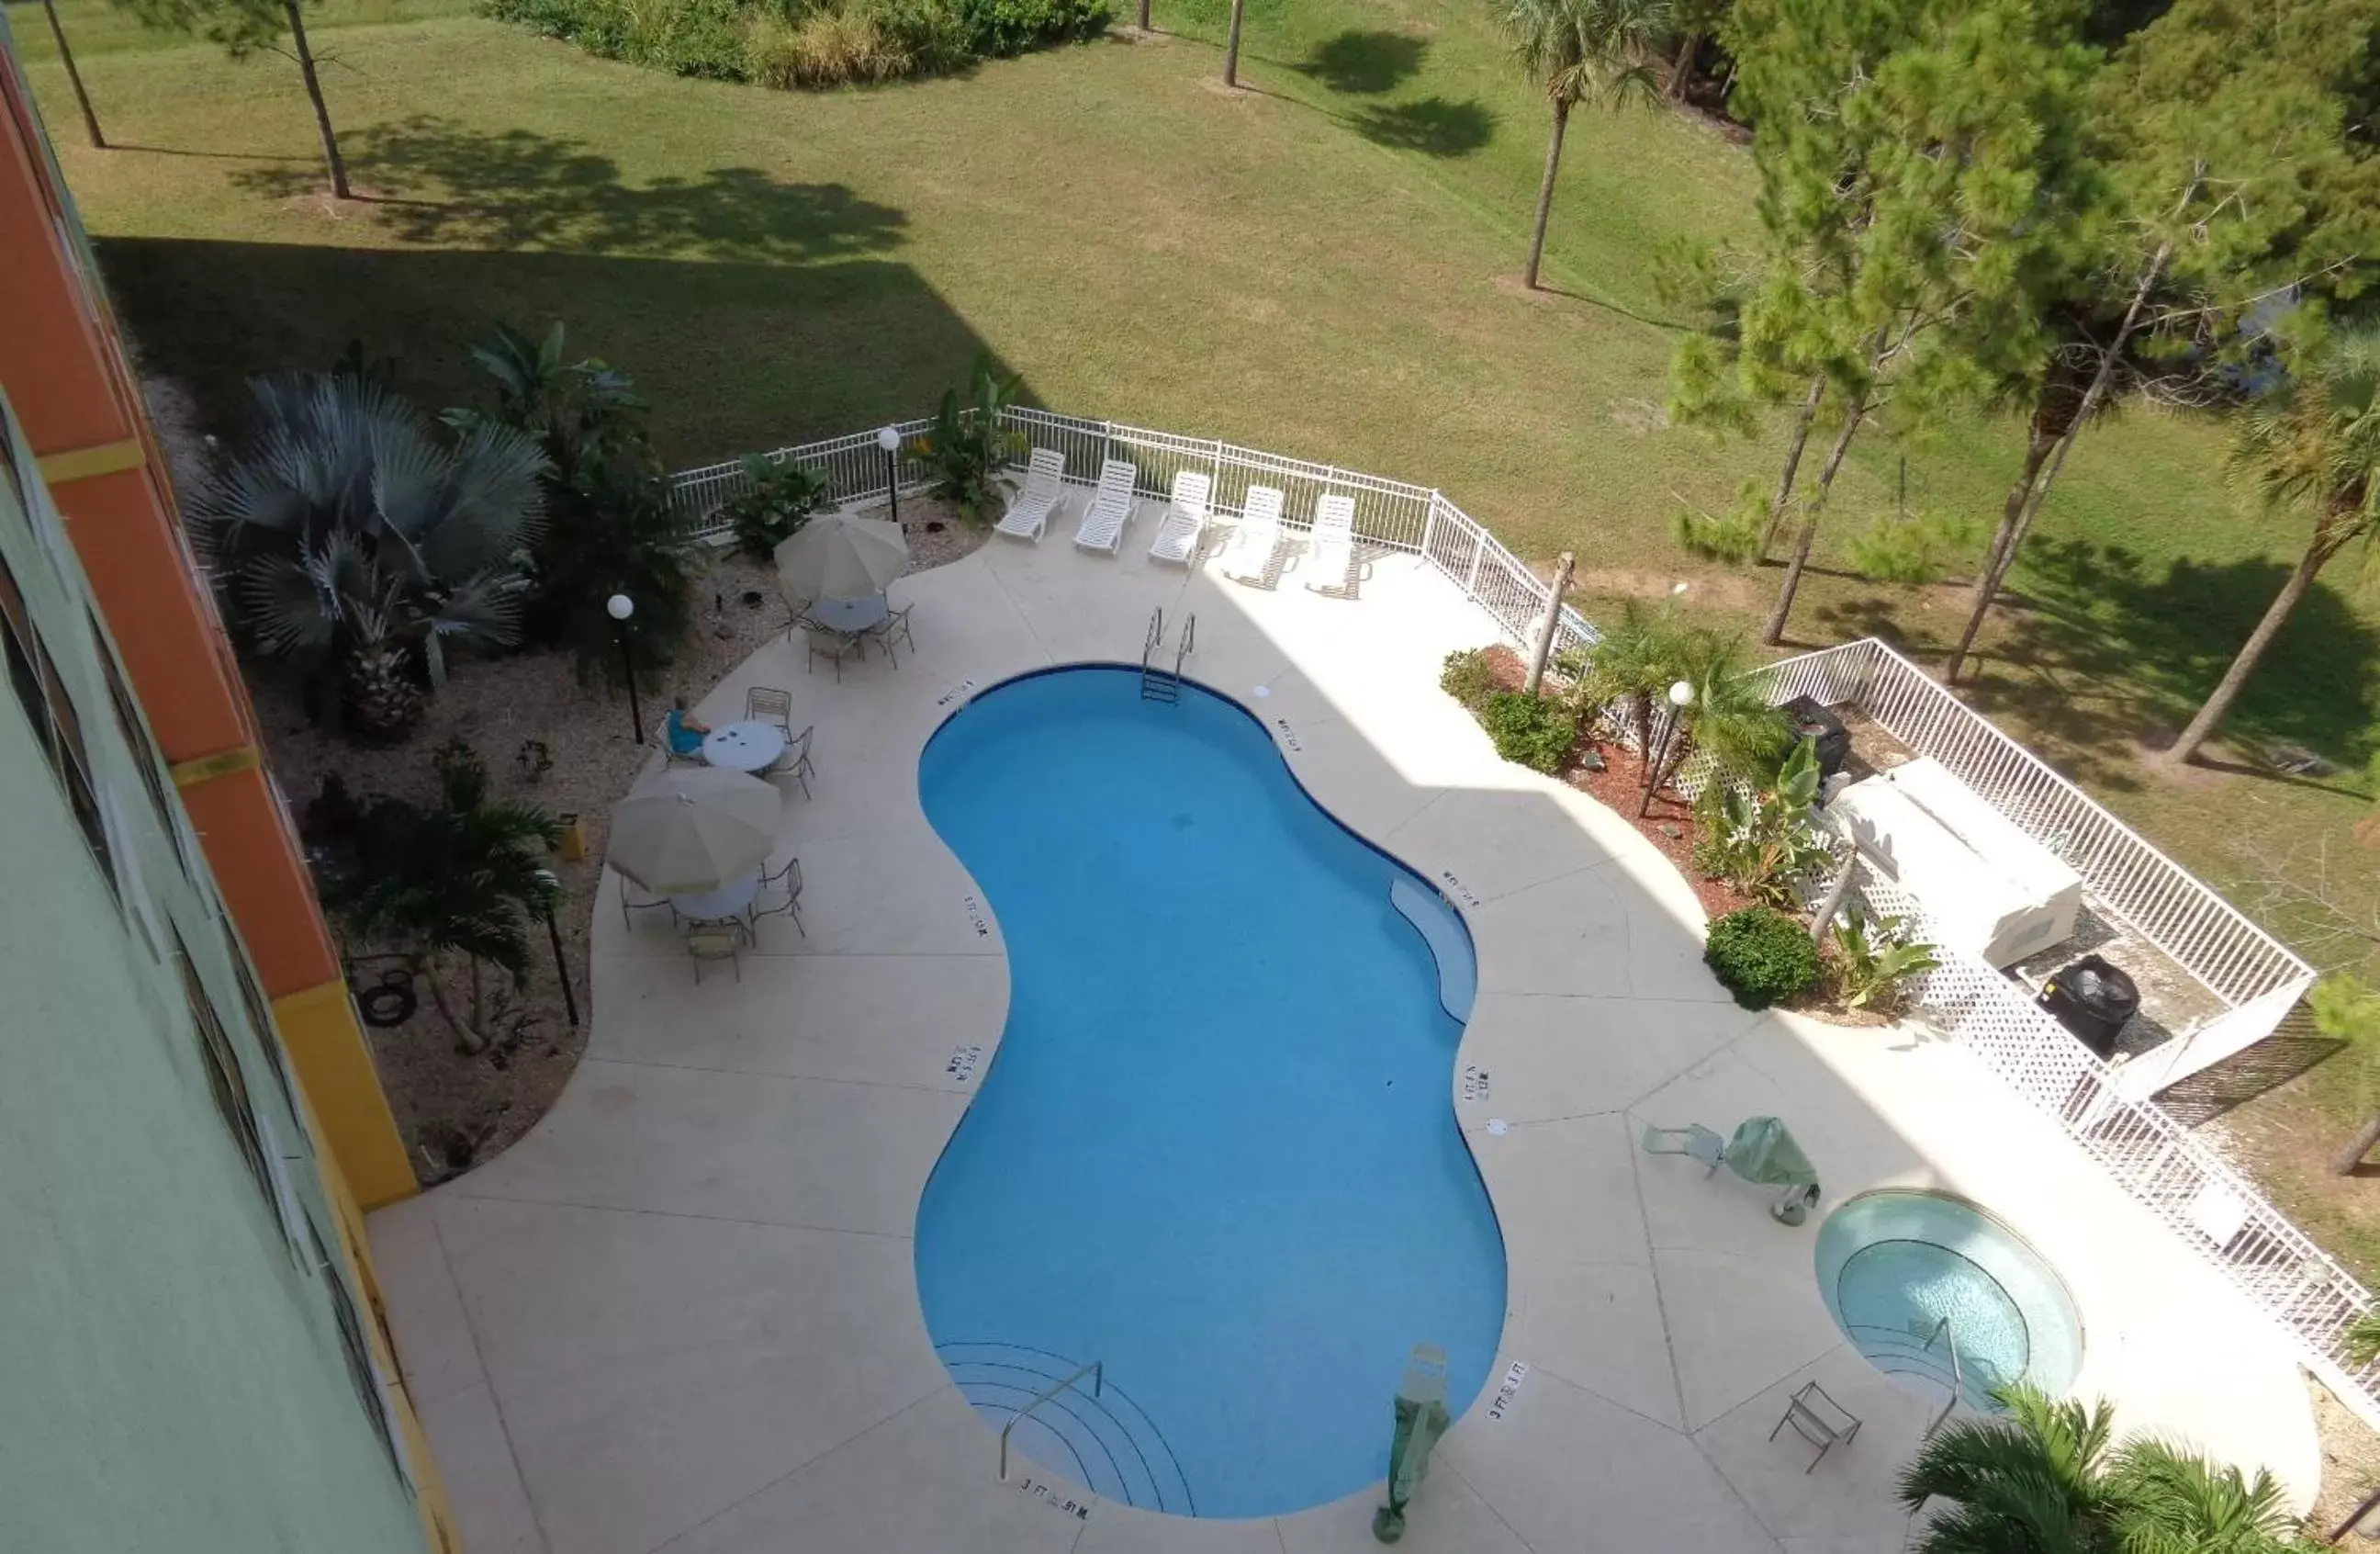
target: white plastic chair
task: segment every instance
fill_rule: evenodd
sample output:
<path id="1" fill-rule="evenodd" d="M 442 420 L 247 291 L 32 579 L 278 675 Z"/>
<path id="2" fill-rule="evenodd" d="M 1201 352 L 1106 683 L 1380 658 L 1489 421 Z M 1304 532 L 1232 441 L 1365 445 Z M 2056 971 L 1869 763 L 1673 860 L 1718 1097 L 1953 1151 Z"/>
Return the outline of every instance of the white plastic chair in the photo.
<path id="1" fill-rule="evenodd" d="M 1279 489 L 1253 484 L 1246 490 L 1243 513 L 1226 546 L 1221 564 L 1223 575 L 1244 582 L 1261 583 L 1269 580 L 1272 558 L 1280 541 L 1283 494 Z"/>
<path id="2" fill-rule="evenodd" d="M 1112 555 L 1118 553 L 1132 514 L 1136 469 L 1129 461 L 1111 458 L 1104 462 L 1097 489 L 1078 528 L 1074 543 L 1079 548 L 1104 551 Z"/>
<path id="3" fill-rule="evenodd" d="M 1308 545 L 1314 569 L 1305 585 L 1313 591 L 1344 594 L 1350 589 L 1355 567 L 1354 496 L 1342 493 L 1331 493 L 1320 497 Z"/>
<path id="4" fill-rule="evenodd" d="M 998 532 L 1038 543 L 1050 519 L 1063 506 L 1064 455 L 1053 449 L 1037 448 L 1032 451 L 1024 485 L 995 527 Z"/>
<path id="5" fill-rule="evenodd" d="M 1148 550 L 1149 558 L 1188 566 L 1194 564 L 1201 548 L 1208 517 L 1212 479 L 1208 474 L 1185 470 L 1177 473 L 1173 480 L 1169 508 Z"/>

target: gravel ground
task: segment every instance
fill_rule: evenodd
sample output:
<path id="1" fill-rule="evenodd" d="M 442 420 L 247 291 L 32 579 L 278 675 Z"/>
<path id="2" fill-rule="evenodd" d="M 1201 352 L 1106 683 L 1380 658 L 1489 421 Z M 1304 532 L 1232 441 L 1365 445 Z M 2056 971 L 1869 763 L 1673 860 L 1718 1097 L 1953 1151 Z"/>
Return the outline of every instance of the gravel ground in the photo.
<path id="1" fill-rule="evenodd" d="M 425 802 L 435 795 L 434 753 L 451 736 L 467 740 L 488 766 L 494 796 L 581 817 L 588 854 L 580 861 L 554 861 L 566 900 L 556 918 L 581 1024 L 570 1024 L 552 950 L 541 929 L 532 934 L 531 976 L 516 990 L 499 972 L 487 978 L 496 1043 L 486 1054 L 464 1055 L 424 989 L 416 1014 L 400 1026 L 369 1032 L 377 1065 L 425 1186 L 495 1155 L 528 1130 L 552 1105 L 586 1047 L 587 949 L 610 805 L 623 795 L 653 747 L 634 743 L 626 697 L 580 683 L 568 653 L 538 652 L 459 664 L 412 738 L 388 750 L 357 746 L 305 719 L 294 677 L 267 663 L 246 665 L 275 778 L 299 818 L 325 773 L 338 771 L 359 801 L 380 794 Z M 695 700 L 786 625 L 771 569 L 721 552 L 696 583 L 697 625 L 662 686 L 642 696 L 649 739 L 674 694 Z M 953 562 L 980 545 L 988 530 L 961 525 L 946 504 L 917 497 L 902 505 L 916 572 Z M 359 987 L 397 963 L 373 958 L 384 946 L 348 943 Z M 552 764 L 534 776 L 524 753 L 541 741 Z M 468 1004 L 468 978 L 457 974 L 450 983 L 461 1007 Z"/>

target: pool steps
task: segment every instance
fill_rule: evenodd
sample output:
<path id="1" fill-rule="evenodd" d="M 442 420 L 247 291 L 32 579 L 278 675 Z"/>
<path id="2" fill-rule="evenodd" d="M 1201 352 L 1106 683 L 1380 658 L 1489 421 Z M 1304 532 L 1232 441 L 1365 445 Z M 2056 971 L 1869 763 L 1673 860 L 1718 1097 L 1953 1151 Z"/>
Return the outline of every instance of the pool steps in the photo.
<path id="1" fill-rule="evenodd" d="M 1453 907 L 1436 892 L 1401 875 L 1391 878 L 1389 893 L 1391 904 L 1419 931 L 1430 950 L 1439 972 L 1440 1002 L 1448 1014 L 1461 1024 L 1469 1022 L 1476 991 L 1476 963 L 1466 931 Z"/>
<path id="2" fill-rule="evenodd" d="M 1195 1516 L 1195 1499 L 1169 1444 L 1151 1419 L 1111 1378 L 1105 1378 L 1097 1395 L 1078 1388 L 1064 1389 L 1021 1419 L 1038 1395 L 1082 1367 L 1068 1357 L 1029 1346 L 987 1342 L 953 1342 L 937 1345 L 937 1352 L 964 1398 L 996 1429 L 1015 1423 L 1014 1451 L 1037 1464 L 1065 1475 L 1101 1498 L 1147 1510 Z"/>

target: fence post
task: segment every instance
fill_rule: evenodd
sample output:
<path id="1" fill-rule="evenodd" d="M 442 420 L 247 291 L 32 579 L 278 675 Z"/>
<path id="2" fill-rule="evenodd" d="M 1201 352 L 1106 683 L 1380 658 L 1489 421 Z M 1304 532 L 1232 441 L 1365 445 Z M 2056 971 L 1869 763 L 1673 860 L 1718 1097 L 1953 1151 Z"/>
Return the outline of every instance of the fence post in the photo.
<path id="1" fill-rule="evenodd" d="M 1441 498 L 1438 491 L 1433 489 L 1425 508 L 1425 521 L 1420 548 L 1426 561 L 1434 561 L 1432 546 L 1438 504 Z"/>
<path id="2" fill-rule="evenodd" d="M 1211 458 L 1210 485 L 1215 488 L 1220 488 L 1224 443 L 1221 439 L 1216 439 Z"/>
<path id="3" fill-rule="evenodd" d="M 1473 551 L 1464 585 L 1465 597 L 1476 601 L 1476 582 L 1486 541 L 1484 530 L 1480 530 L 1475 520 L 1472 532 Z"/>

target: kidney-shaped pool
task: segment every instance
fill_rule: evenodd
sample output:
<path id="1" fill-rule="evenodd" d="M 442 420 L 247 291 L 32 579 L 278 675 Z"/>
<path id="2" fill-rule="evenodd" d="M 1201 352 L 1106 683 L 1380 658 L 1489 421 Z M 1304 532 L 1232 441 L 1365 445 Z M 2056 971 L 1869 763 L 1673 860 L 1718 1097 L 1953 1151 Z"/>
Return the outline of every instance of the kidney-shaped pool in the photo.
<path id="1" fill-rule="evenodd" d="M 1446 1351 L 1449 1406 L 1458 1416 L 1484 1383 L 1503 1322 L 1505 1264 L 1497 1222 L 1450 1105 L 1451 1071 L 1468 996 L 1470 941 L 1434 891 L 1319 809 L 1293 779 L 1263 728 L 1238 703 L 1184 684 L 1178 705 L 1142 700 L 1137 670 L 1079 668 L 1034 674 L 986 692 L 942 727 L 921 758 L 925 812 L 987 895 L 1007 942 L 1012 997 L 1001 1049 L 923 1194 L 915 1238 L 917 1280 L 928 1328 L 959 1389 L 997 1427 L 1079 1365 L 1102 1362 L 1099 1391 L 1070 1388 L 1031 1413 L 1011 1439 L 1017 1453 L 1108 1497 L 1169 1513 L 1245 1518 L 1295 1511 L 1356 1492 L 1385 1472 L 1394 1393 L 1415 1344 Z"/>

